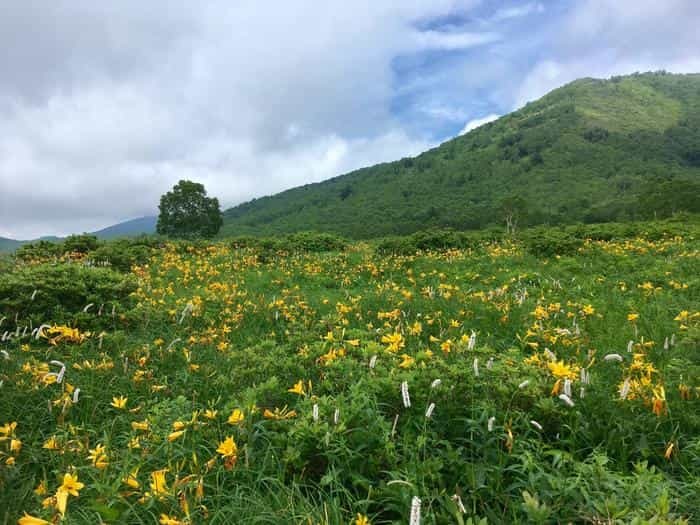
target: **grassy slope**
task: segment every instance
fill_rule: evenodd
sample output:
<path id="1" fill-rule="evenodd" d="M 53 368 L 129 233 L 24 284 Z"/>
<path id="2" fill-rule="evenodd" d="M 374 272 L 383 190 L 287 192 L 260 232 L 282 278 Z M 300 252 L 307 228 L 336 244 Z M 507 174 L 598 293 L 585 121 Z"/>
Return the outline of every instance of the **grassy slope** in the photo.
<path id="1" fill-rule="evenodd" d="M 252 201 L 226 211 L 222 235 L 269 234 L 307 230 L 328 231 L 359 238 L 410 232 L 431 226 L 447 226 L 465 230 L 502 222 L 501 202 L 508 196 L 520 196 L 526 203 L 522 221 L 530 224 L 633 219 L 668 214 L 681 208 L 699 211 L 700 176 L 700 75 L 643 74 L 606 80 L 582 79 L 554 91 L 522 109 L 413 158 L 372 166 L 317 184 L 308 185 Z"/>

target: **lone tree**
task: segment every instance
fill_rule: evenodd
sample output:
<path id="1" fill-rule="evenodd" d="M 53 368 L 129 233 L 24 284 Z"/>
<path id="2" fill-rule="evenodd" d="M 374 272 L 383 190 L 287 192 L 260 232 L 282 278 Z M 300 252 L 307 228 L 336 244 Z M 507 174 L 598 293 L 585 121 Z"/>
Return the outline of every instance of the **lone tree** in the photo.
<path id="1" fill-rule="evenodd" d="M 506 233 L 510 235 L 514 235 L 520 222 L 524 221 L 527 217 L 528 212 L 526 200 L 519 196 L 509 196 L 500 201 L 499 210 L 502 215 L 505 222 L 506 229 Z"/>
<path id="2" fill-rule="evenodd" d="M 202 184 L 186 180 L 180 180 L 171 190 L 161 197 L 159 208 L 160 212 L 157 223 L 157 232 L 164 235 L 183 238 L 212 237 L 218 233 L 223 221 L 218 199 L 207 197 L 206 190 Z"/>

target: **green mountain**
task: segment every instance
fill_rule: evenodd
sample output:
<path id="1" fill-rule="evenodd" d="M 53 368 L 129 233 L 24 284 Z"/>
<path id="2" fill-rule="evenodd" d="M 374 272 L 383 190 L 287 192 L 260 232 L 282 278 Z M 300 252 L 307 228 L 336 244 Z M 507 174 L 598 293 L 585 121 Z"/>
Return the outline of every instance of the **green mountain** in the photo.
<path id="1" fill-rule="evenodd" d="M 22 242 L 7 238 L 0 237 L 0 252 L 6 252 L 13 251 L 22 244 Z"/>
<path id="2" fill-rule="evenodd" d="M 131 237 L 143 234 L 153 234 L 156 230 L 157 217 L 153 216 L 148 216 L 122 222 L 97 231 L 92 233 L 100 239 L 110 239 L 122 237 Z"/>
<path id="3" fill-rule="evenodd" d="M 700 212 L 700 74 L 678 75 L 659 72 L 604 79 L 579 79 L 506 116 L 447 142 L 418 156 L 365 168 L 316 184 L 310 184 L 227 209 L 221 235 L 272 234 L 308 230 L 332 232 L 357 238 L 406 233 L 431 227 L 474 229 L 502 223 L 508 218 L 522 226 L 546 223 L 599 222 L 667 216 L 679 211 Z"/>

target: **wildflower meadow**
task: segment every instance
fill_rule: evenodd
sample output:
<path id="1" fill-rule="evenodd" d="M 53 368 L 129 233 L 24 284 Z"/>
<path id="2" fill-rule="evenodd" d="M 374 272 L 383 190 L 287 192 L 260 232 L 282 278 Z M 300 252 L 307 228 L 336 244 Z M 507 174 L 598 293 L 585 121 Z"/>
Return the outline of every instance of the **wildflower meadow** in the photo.
<path id="1" fill-rule="evenodd" d="M 350 242 L 328 235 L 297 235 L 284 238 L 178 242 L 149 238 L 101 244 L 77 237 L 63 244 L 35 243 L 0 261 L 0 521 L 4 524 L 315 524 L 696 523 L 700 520 L 700 248 L 697 225 L 682 222 L 529 230 L 520 235 L 432 233 L 370 242 Z"/>

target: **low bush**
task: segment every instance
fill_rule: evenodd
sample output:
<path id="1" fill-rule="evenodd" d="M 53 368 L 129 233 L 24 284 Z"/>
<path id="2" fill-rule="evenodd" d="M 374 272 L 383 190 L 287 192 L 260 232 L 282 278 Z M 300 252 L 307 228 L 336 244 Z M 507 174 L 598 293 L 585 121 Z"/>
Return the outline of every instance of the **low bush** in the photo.
<path id="1" fill-rule="evenodd" d="M 253 248 L 258 249 L 265 254 L 269 256 L 276 252 L 297 253 L 295 252 L 308 253 L 317 253 L 337 251 L 343 251 L 347 246 L 347 241 L 339 236 L 327 233 L 309 232 L 301 232 L 282 236 L 270 237 L 260 237 L 244 236 L 232 238 L 228 241 L 231 247 L 236 249 L 247 248 Z"/>
<path id="2" fill-rule="evenodd" d="M 91 262 L 97 265 L 107 265 L 123 272 L 128 272 L 135 265 L 142 265 L 146 263 L 151 255 L 154 247 L 159 246 L 162 242 L 145 237 L 142 239 L 127 239 L 108 242 L 89 252 L 88 257 Z"/>
<path id="3" fill-rule="evenodd" d="M 281 248 L 294 252 L 294 251 L 314 253 L 337 251 L 341 251 L 345 249 L 347 245 L 347 241 L 336 235 L 326 233 L 306 232 L 301 232 L 287 236 L 280 240 Z"/>
<path id="4" fill-rule="evenodd" d="M 534 228 L 522 234 L 521 238 L 528 252 L 538 257 L 550 257 L 558 255 L 571 255 L 576 253 L 579 248 L 583 246 L 583 239 L 576 236 L 572 233 L 565 230 L 560 230 L 540 228 Z"/>
<path id="5" fill-rule="evenodd" d="M 70 323 L 89 303 L 94 303 L 96 312 L 103 305 L 111 311 L 114 305 L 119 310 L 125 309 L 129 302 L 129 296 L 137 287 L 134 277 L 124 275 L 108 268 L 93 268 L 77 263 L 56 265 L 47 263 L 33 266 L 19 266 L 13 271 L 0 275 L 0 310 L 5 316 L 31 320 L 36 323 L 42 323 L 49 319 L 56 323 Z"/>
<path id="6" fill-rule="evenodd" d="M 377 242 L 376 247 L 377 252 L 381 254 L 409 255 L 421 251 L 442 251 L 452 249 L 474 248 L 486 242 L 490 242 L 503 238 L 503 232 L 499 229 L 489 229 L 477 231 L 461 231 L 436 229 L 417 232 L 408 236 L 387 237 Z"/>
<path id="7" fill-rule="evenodd" d="M 56 259 L 64 253 L 64 249 L 62 243 L 41 240 L 35 242 L 22 245 L 16 251 L 14 255 L 16 259 L 25 262 L 42 261 Z"/>
<path id="8" fill-rule="evenodd" d="M 62 242 L 64 252 L 86 254 L 91 251 L 97 249 L 99 243 L 96 236 L 88 234 L 84 234 L 80 235 L 71 235 Z"/>

